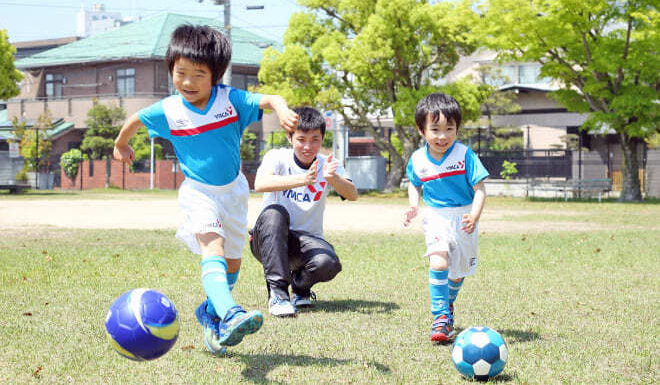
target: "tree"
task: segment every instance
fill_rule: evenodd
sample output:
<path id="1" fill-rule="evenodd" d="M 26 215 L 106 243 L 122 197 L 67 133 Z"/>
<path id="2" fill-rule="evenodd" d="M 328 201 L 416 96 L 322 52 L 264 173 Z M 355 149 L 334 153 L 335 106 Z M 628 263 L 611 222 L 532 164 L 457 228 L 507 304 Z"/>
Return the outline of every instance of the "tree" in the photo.
<path id="1" fill-rule="evenodd" d="M 105 186 L 109 188 L 109 182 L 111 163 L 114 144 L 114 140 L 118 134 L 125 117 L 125 112 L 121 107 L 117 106 L 110 107 L 100 104 L 95 101 L 94 107 L 88 111 L 86 122 L 87 128 L 82 142 L 81 149 L 90 153 L 90 159 L 106 159 L 106 175 Z"/>
<path id="2" fill-rule="evenodd" d="M 18 95 L 20 91 L 18 84 L 23 78 L 23 75 L 14 67 L 14 54 L 17 50 L 10 44 L 9 44 L 7 31 L 3 29 L 4 30 L 0 30 L 0 100 L 6 100 Z"/>
<path id="3" fill-rule="evenodd" d="M 429 1 L 403 0 L 299 0 L 305 10 L 292 15 L 284 40 L 284 51 L 279 53 L 273 46 L 265 51 L 259 74 L 261 92 L 279 94 L 285 97 L 290 105 L 316 105 L 323 109 L 334 110 L 342 116 L 345 125 L 352 130 L 365 131 L 373 137 L 379 149 L 390 154 L 391 166 L 387 181 L 387 189 L 399 186 L 409 157 L 419 146 L 421 140 L 414 125 L 414 110 L 417 103 L 423 96 L 441 89 L 434 83 L 453 69 L 460 56 L 471 53 L 475 47 L 471 27 L 478 21 L 469 3 L 439 2 L 431 5 Z M 384 134 L 386 128 L 381 119 L 391 112 L 393 116 L 393 133 L 402 143 L 402 153 L 398 152 Z M 469 103 L 477 97 L 456 88 L 461 93 L 455 96 L 467 114 L 478 115 L 478 103 Z"/>
<path id="4" fill-rule="evenodd" d="M 483 42 L 489 47 L 499 51 L 499 58 L 503 60 L 534 61 L 542 64 L 541 75 L 557 80 L 560 89 L 550 95 L 570 111 L 590 113 L 582 128 L 597 133 L 616 132 L 623 152 L 623 186 L 620 200 L 625 201 L 638 201 L 642 199 L 638 174 L 640 150 L 646 139 L 658 131 L 658 114 L 660 82 L 660 60 L 658 56 L 660 20 L 656 1 L 646 0 L 530 0 L 526 1 L 508 0 L 491 0 L 483 5 Z"/>
<path id="5" fill-rule="evenodd" d="M 12 119 L 14 140 L 19 143 L 19 154 L 24 157 L 24 167 L 26 171 L 30 171 L 41 172 L 49 169 L 48 163 L 42 160 L 49 158 L 52 150 L 52 143 L 47 134 L 47 131 L 53 128 L 51 113 L 48 111 L 39 115 L 36 123 L 32 127 L 28 127 L 25 122 L 21 122 L 15 117 Z"/>

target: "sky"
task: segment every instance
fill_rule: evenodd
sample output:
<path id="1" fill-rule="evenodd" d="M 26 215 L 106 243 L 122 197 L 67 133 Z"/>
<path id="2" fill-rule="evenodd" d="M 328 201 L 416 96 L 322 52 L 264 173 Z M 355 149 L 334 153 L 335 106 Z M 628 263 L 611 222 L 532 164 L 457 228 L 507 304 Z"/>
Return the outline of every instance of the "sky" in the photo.
<path id="1" fill-rule="evenodd" d="M 88 10 L 96 3 L 104 4 L 107 12 L 120 12 L 123 18 L 135 18 L 148 16 L 163 12 L 168 12 L 198 16 L 223 18 L 223 7 L 215 5 L 213 0 L 205 0 L 201 3 L 195 0 L 28 0 L 0 0 L 0 29 L 7 29 L 10 42 L 17 42 L 75 36 L 76 30 L 77 13 L 83 5 Z M 243 28 L 270 39 L 281 41 L 291 15 L 301 9 L 294 0 L 231 0 L 232 26 Z M 264 10 L 247 10 L 246 6 L 264 5 Z"/>

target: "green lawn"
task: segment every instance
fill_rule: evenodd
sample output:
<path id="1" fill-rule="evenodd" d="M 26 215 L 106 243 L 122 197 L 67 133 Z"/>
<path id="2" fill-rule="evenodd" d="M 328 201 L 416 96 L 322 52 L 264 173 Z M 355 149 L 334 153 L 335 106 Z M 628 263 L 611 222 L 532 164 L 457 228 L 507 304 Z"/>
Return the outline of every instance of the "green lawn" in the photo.
<path id="1" fill-rule="evenodd" d="M 198 259 L 181 247 L 171 231 L 96 231 L 41 228 L 31 232 L 5 231 L 0 240 L 0 341 L 0 383 L 248 383 L 458 383 L 462 380 L 450 361 L 450 346 L 432 345 L 427 338 L 430 325 L 427 264 L 423 257 L 423 236 L 365 235 L 336 232 L 328 234 L 345 267 L 334 281 L 316 286 L 317 307 L 292 319 L 276 319 L 267 315 L 261 331 L 230 350 L 229 357 L 217 358 L 206 353 L 193 311 L 203 297 Z M 621 230 L 602 232 L 565 232 L 538 234 L 487 234 L 481 237 L 481 254 L 477 275 L 466 280 L 456 305 L 457 328 L 484 324 L 501 332 L 508 344 L 510 361 L 498 381 L 517 383 L 655 383 L 660 365 L 659 314 L 660 231 Z M 103 321 L 108 307 L 119 294 L 136 287 L 156 288 L 171 298 L 179 310 L 181 330 L 178 342 L 166 356 L 151 362 L 134 363 L 113 352 L 106 340 Z M 240 304 L 267 313 L 265 287 L 262 270 L 246 248 L 241 275 L 233 295 Z M 608 223 L 627 222 L 625 212 L 637 206 L 609 204 L 613 207 Z M 564 203 L 518 201 L 513 207 L 565 209 Z M 582 206 L 595 212 L 605 207 L 587 202 L 568 206 L 571 212 Z M 511 200 L 494 200 L 491 204 L 508 206 Z M 643 206 L 656 213 L 657 207 Z"/>

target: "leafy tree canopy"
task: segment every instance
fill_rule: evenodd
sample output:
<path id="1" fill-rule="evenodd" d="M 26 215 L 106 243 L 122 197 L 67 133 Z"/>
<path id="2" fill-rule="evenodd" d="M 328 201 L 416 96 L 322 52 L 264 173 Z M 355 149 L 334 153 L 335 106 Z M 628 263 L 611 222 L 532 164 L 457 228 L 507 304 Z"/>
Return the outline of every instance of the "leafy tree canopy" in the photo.
<path id="1" fill-rule="evenodd" d="M 0 99 L 9 99 L 18 95 L 20 90 L 18 84 L 23 79 L 23 75 L 14 67 L 14 54 L 17 50 L 10 44 L 9 44 L 7 31 L 3 29 L 4 30 L 0 30 Z"/>
<path id="2" fill-rule="evenodd" d="M 622 200 L 641 200 L 641 194 L 637 169 L 640 165 L 638 146 L 658 130 L 658 117 L 660 81 L 660 60 L 658 56 L 660 21 L 656 0 L 527 0 L 490 0 L 482 4 L 482 24 L 483 42 L 489 47 L 498 51 L 500 60 L 530 61 L 542 63 L 541 75 L 555 79 L 560 89 L 552 95 L 562 105 L 571 111 L 590 113 L 584 128 L 600 132 L 615 131 L 619 137 L 624 156 L 624 180 Z"/>

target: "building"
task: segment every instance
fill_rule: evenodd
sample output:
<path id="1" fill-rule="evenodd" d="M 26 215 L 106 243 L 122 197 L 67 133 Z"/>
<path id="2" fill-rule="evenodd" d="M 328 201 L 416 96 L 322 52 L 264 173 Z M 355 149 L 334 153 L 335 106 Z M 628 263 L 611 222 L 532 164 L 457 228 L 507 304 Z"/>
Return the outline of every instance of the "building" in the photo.
<path id="1" fill-rule="evenodd" d="M 7 101 L 6 122 L 0 122 L 0 126 L 5 126 L 15 117 L 28 121 L 36 121 L 41 114 L 49 112 L 53 119 L 71 124 L 66 129 L 59 131 L 53 138 L 53 154 L 50 160 L 54 172 L 58 167 L 60 154 L 68 150 L 80 146 L 86 127 L 87 112 L 96 103 L 121 106 L 128 116 L 172 93 L 174 89 L 164 58 L 171 33 L 181 24 L 208 25 L 220 29 L 224 28 L 221 20 L 216 19 L 167 13 L 157 15 L 20 59 L 15 62 L 16 67 L 25 75 L 19 96 Z M 263 51 L 277 42 L 238 28 L 232 28 L 232 86 L 245 89 L 257 83 L 257 75 Z M 280 125 L 275 115 L 267 114 L 261 122 L 253 124 L 249 129 L 261 139 L 263 129 L 273 130 Z M 170 148 L 168 142 L 162 142 L 166 151 Z"/>

